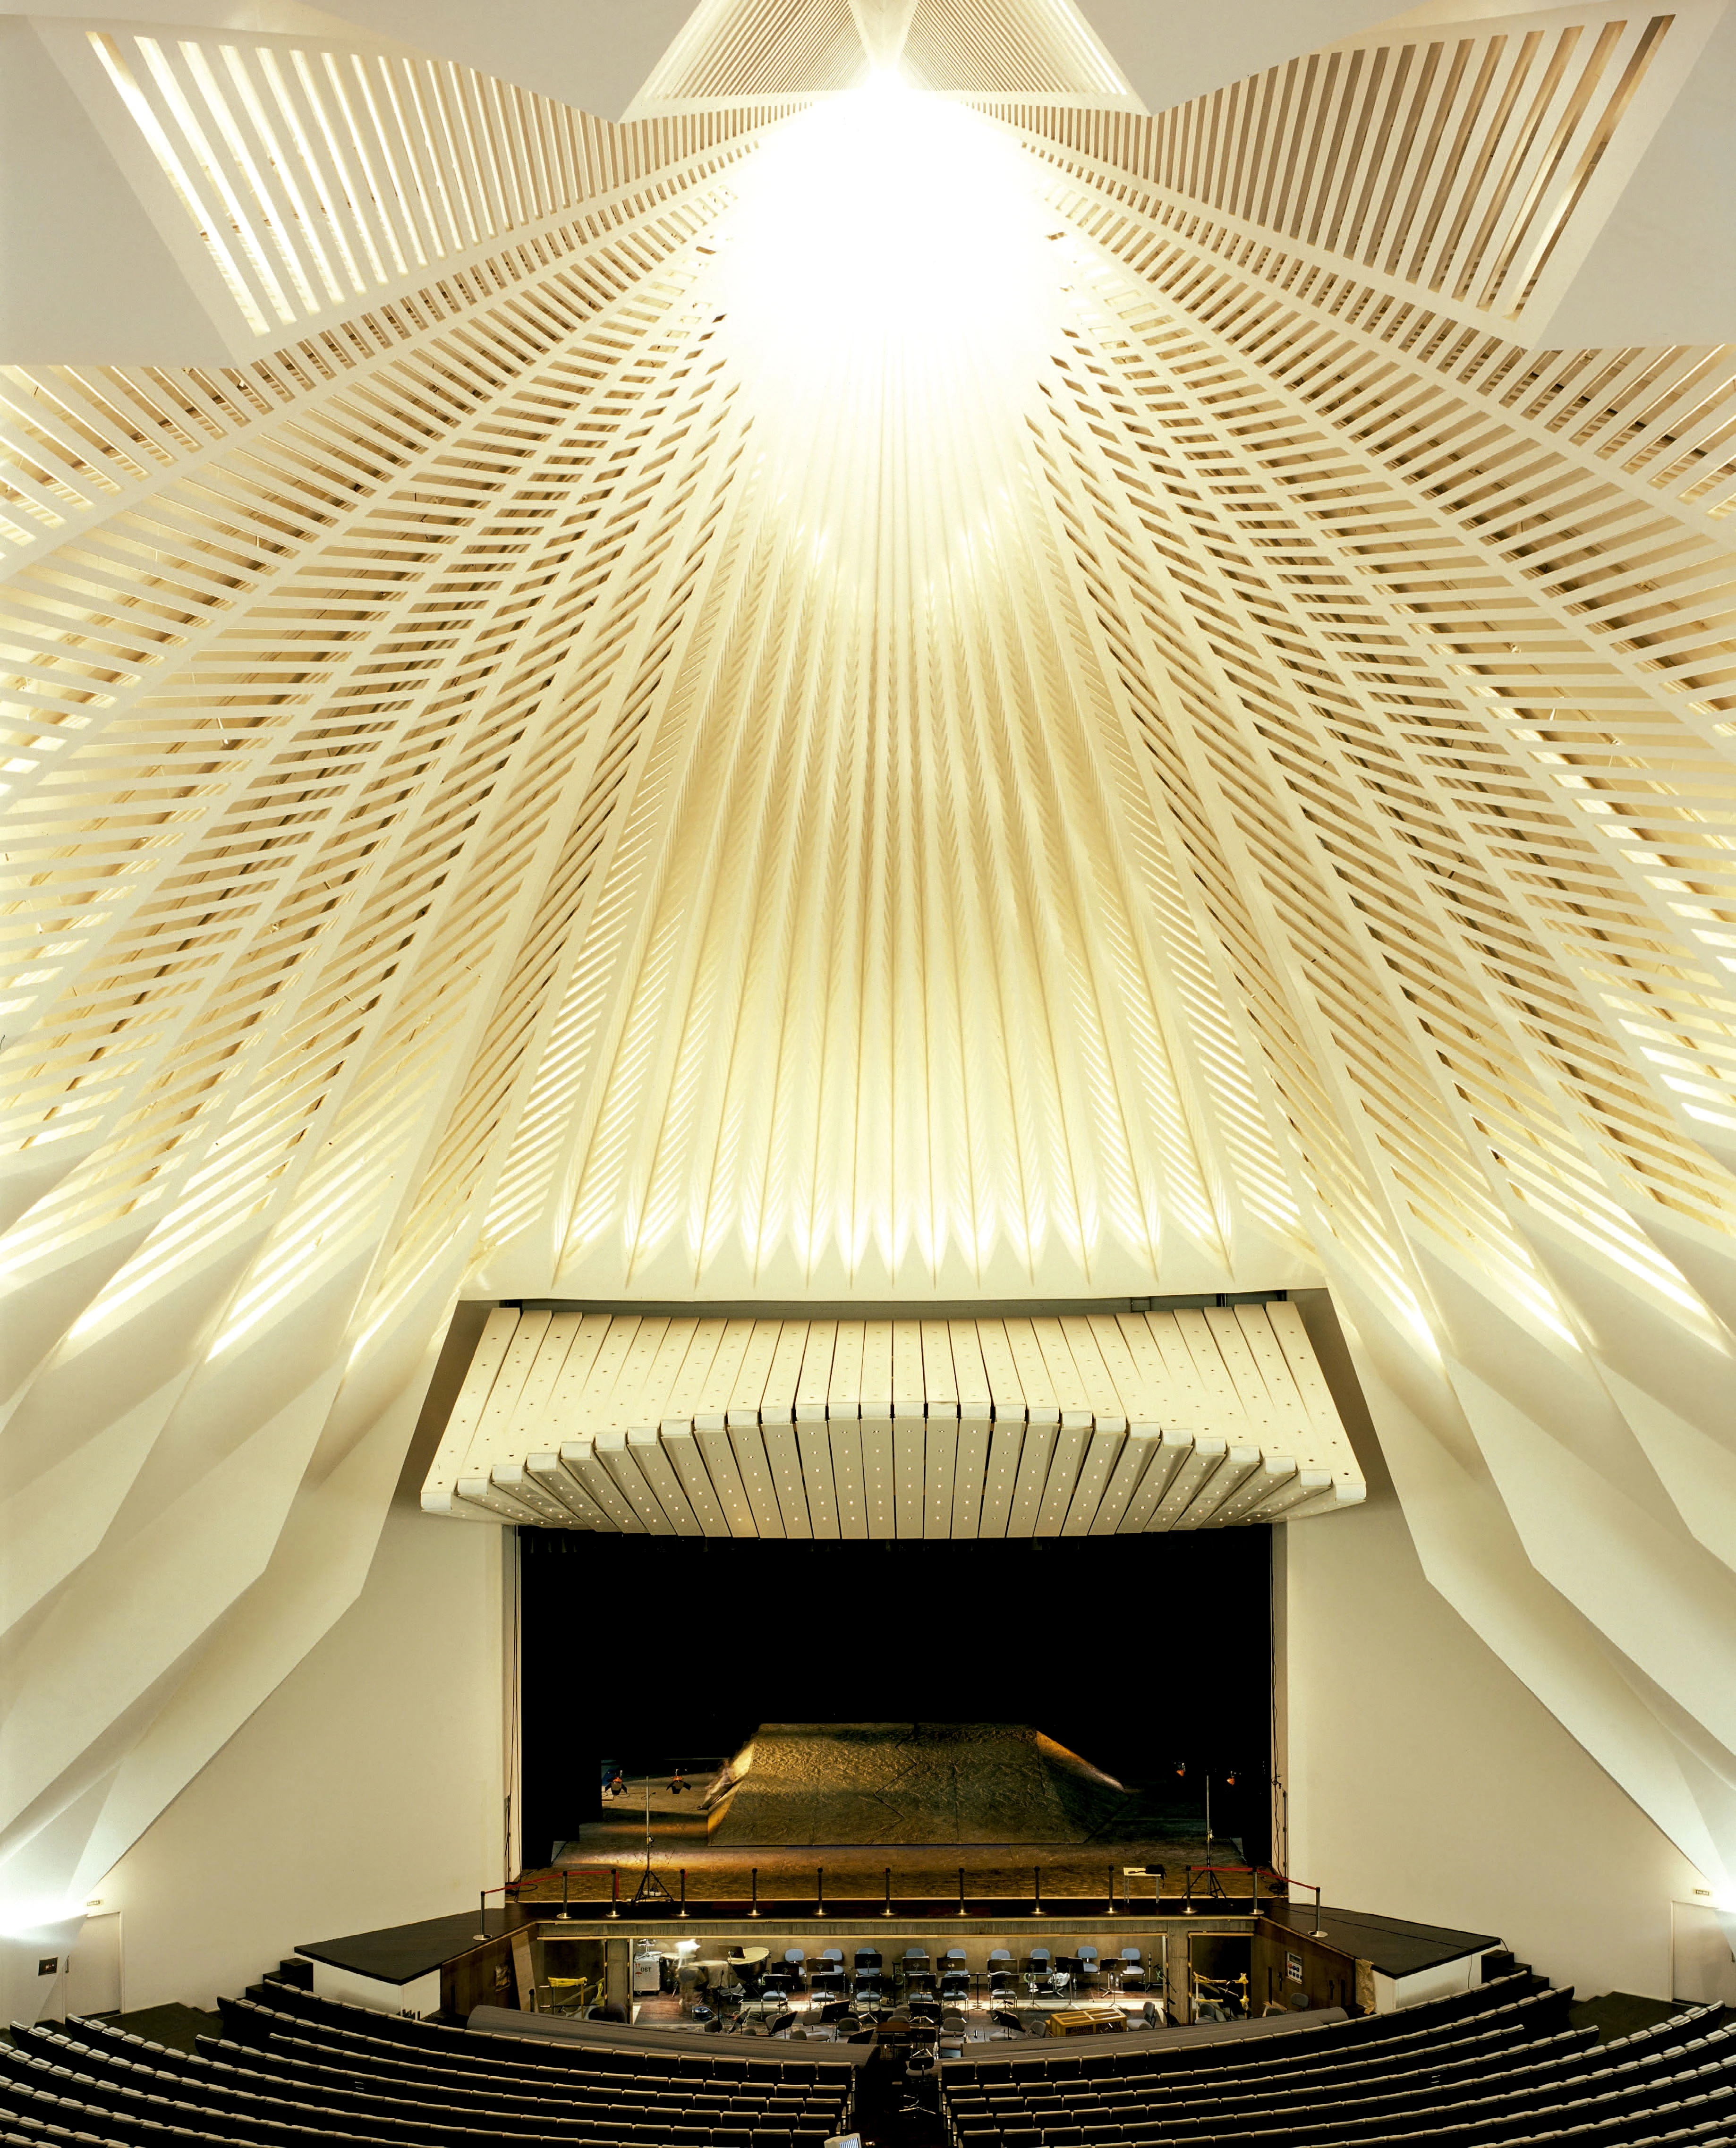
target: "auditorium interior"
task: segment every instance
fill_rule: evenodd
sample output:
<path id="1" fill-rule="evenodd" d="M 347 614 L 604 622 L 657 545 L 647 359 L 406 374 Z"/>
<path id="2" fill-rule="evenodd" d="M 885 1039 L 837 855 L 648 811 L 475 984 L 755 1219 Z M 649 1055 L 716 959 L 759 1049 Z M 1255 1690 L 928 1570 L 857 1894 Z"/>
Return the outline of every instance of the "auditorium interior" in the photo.
<path id="1" fill-rule="evenodd" d="M 0 1490 L 0 2148 L 1170 2148 L 1192 2143 L 1736 2145 L 1736 0 L 0 0 L 0 553 L 6 676 Z"/>

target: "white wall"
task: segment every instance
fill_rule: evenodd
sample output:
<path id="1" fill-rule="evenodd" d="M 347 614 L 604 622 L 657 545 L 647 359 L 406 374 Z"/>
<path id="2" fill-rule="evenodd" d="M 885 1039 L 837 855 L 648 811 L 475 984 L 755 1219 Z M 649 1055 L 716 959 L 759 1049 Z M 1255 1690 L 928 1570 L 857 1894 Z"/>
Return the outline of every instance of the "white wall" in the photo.
<path id="1" fill-rule="evenodd" d="M 399 1489 L 361 1597 L 169 1807 L 95 1890 L 103 1910 L 122 1913 L 124 2006 L 132 2009 L 174 2000 L 209 2008 L 218 1993 L 235 1994 L 302 1942 L 443 1914 L 474 1905 L 479 1886 L 499 1885 L 504 1876 L 504 1675 L 502 1558 L 510 1542 L 498 1528 L 425 1518 Z"/>
<path id="2" fill-rule="evenodd" d="M 1693 1901 L 1703 1877 L 1426 1580 L 1340 1345 L 1336 1390 L 1370 1485 L 1364 1508 L 1280 1530 L 1274 1583 L 1287 1744 L 1291 1870 L 1342 1906 L 1501 1935 L 1523 1960 L 1586 1995 L 1613 1990 L 1670 1996 L 1672 1900 Z M 1325 1361 L 1327 1347 L 1313 1317 L 1309 1329 Z"/>

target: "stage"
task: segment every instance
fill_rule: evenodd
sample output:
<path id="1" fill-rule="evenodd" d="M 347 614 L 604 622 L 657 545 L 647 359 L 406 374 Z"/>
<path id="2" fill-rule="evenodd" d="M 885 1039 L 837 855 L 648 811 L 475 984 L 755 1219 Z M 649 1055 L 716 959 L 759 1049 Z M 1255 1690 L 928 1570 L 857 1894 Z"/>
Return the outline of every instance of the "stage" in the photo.
<path id="1" fill-rule="evenodd" d="M 1342 2006 L 1348 2012 L 1381 2011 L 1482 1981 L 1482 1956 L 1499 1948 L 1498 1938 L 1311 1904 L 1224 1904 L 1166 1897 L 1128 1916 L 1065 1905 L 1041 1915 L 1029 1905 L 985 1915 L 887 1915 L 857 1901 L 805 1913 L 680 1915 L 666 1903 L 561 1914 L 526 1901 L 299 1945 L 297 1952 L 313 1965 L 315 1993 L 377 2008 L 465 2020 L 479 2005 L 536 2011 L 557 1977 L 580 1977 L 635 2020 L 641 2000 L 654 2001 L 645 2023 L 675 2033 L 704 2033 L 662 2003 L 669 1995 L 633 1992 L 635 1957 L 727 1962 L 733 1949 L 768 1964 L 799 1948 L 806 1978 L 827 1948 L 852 1972 L 859 1951 L 879 1955 L 886 1984 L 878 2015 L 898 2005 L 907 1957 L 916 1950 L 936 1975 L 951 1950 L 960 1950 L 972 1989 L 963 2011 L 974 2034 L 995 2034 L 988 1977 L 1007 1963 L 1021 1972 L 1040 1948 L 1056 1964 L 1093 1946 L 1106 1970 L 1104 1993 L 1140 2015 L 1151 1998 L 1172 2027 L 1193 2020 L 1200 1976 L 1217 1980 L 1226 1956 L 1243 1961 L 1245 2012 Z M 781 2006 L 809 2035 L 830 2033 L 815 1993 L 803 1991 Z M 1114 1993 L 1112 1970 L 1126 1948 L 1138 1950 L 1145 1990 Z M 1047 2008 L 1021 1991 L 1016 2010 L 1040 2016 Z"/>

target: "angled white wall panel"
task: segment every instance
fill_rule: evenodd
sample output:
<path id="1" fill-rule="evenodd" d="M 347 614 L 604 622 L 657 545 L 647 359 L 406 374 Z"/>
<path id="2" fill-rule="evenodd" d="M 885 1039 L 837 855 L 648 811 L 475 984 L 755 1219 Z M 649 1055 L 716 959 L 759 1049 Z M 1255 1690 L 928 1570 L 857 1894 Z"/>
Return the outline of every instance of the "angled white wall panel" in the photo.
<path id="1" fill-rule="evenodd" d="M 138 195 L 97 118 L 77 98 L 33 23 L 14 15 L 0 18 L 0 215 L 8 235 L 0 253 L 0 360 L 21 364 L 221 365 L 233 355 L 222 323 L 212 318 L 197 270 L 190 277 Z"/>

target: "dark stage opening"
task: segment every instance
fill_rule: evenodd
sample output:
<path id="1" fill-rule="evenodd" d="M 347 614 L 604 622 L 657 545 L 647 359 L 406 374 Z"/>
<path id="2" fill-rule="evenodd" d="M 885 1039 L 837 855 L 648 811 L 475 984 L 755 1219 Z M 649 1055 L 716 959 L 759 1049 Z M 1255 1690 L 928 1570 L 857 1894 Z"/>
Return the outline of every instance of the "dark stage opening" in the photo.
<path id="1" fill-rule="evenodd" d="M 1207 1779 L 1217 1855 L 1268 1861 L 1272 1695 L 1269 1530 L 1247 1526 L 1216 1531 L 1099 1538 L 787 1542 L 652 1539 L 523 1528 L 519 1532 L 521 1633 L 521 1819 L 527 1870 L 623 1804 L 600 1796 L 607 1775 L 664 1776 L 679 1765 L 694 1773 L 696 1805 L 709 1764 L 735 1754 L 761 1723 L 1004 1723 L 1031 1725 L 1143 1796 L 1147 1829 L 1203 1842 Z"/>

